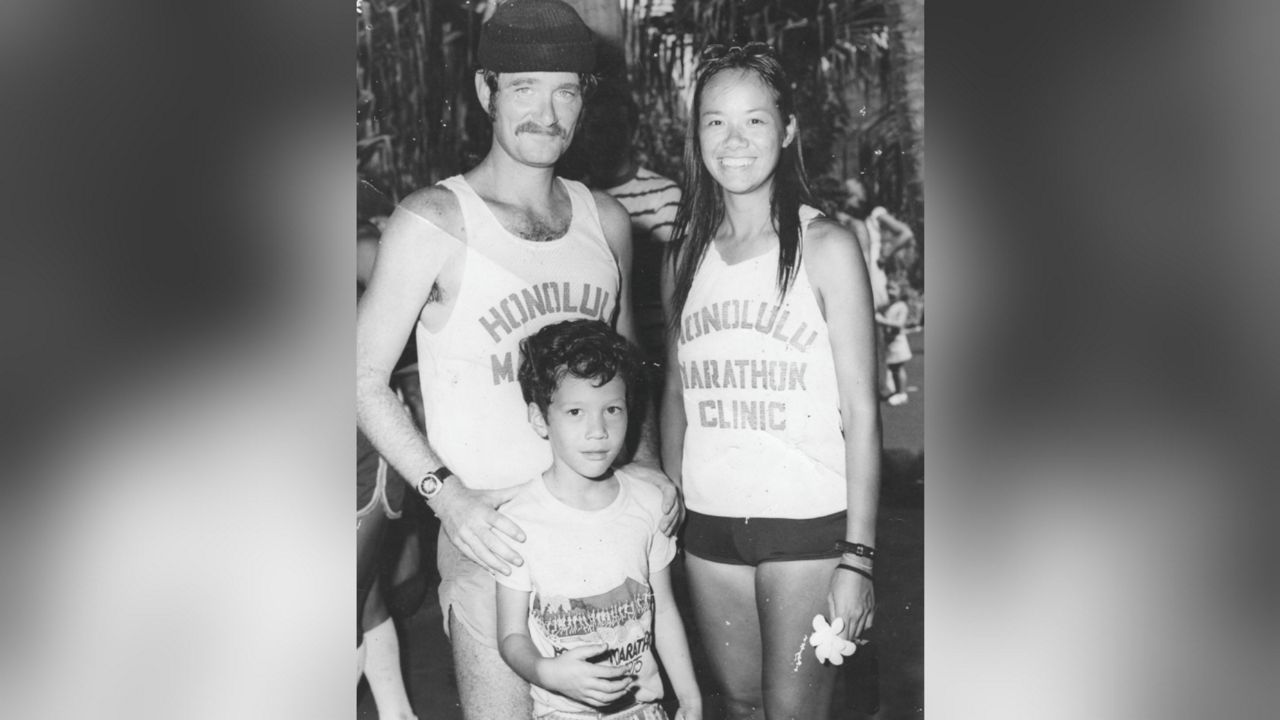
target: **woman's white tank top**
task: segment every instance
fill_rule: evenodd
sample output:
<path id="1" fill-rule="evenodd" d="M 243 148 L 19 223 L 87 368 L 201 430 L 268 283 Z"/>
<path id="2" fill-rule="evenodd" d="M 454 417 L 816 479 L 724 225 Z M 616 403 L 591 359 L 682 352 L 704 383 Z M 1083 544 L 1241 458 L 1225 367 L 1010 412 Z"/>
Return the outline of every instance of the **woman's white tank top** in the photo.
<path id="1" fill-rule="evenodd" d="M 778 249 L 732 265 L 726 264 L 714 246 L 709 247 L 695 276 L 680 319 L 678 358 L 687 423 L 682 462 L 683 485 L 687 508 L 703 514 L 732 517 L 813 518 L 847 509 L 845 451 L 829 333 L 806 270 L 803 251 L 794 283 L 780 304 L 777 291 Z M 800 212 L 802 230 L 821 213 L 805 205 Z"/>

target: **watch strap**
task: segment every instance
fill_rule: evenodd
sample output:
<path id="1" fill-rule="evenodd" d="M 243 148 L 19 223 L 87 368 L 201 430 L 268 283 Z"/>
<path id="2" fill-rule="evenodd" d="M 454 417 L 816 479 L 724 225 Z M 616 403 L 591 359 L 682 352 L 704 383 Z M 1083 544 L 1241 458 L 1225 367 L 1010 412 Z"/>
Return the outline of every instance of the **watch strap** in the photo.
<path id="1" fill-rule="evenodd" d="M 426 473 L 418 482 L 416 488 L 421 496 L 427 500 L 434 498 L 439 492 L 443 490 L 445 480 L 454 474 L 447 467 L 443 466 L 434 471 Z M 429 483 L 432 487 L 428 487 Z"/>

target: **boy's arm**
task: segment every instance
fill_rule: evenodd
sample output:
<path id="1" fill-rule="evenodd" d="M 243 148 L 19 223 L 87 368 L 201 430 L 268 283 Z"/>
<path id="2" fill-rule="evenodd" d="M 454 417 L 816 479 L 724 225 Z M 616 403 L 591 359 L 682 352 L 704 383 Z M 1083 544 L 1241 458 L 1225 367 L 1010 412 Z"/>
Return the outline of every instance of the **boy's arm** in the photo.
<path id="1" fill-rule="evenodd" d="M 521 677 L 530 683 L 588 705 L 604 707 L 624 696 L 633 684 L 634 678 L 626 673 L 626 668 L 588 662 L 589 658 L 596 657 L 606 650 L 606 646 L 598 644 L 575 648 L 553 658 L 543 657 L 533 643 L 528 627 L 529 592 L 513 589 L 497 583 L 497 621 L 499 652 L 505 662 Z"/>
<path id="2" fill-rule="evenodd" d="M 655 645 L 658 655 L 667 674 L 680 706 L 674 720 L 700 720 L 702 716 L 702 696 L 695 677 L 684 627 L 675 602 L 672 590 L 668 566 L 651 575 L 649 579 L 655 602 Z"/>

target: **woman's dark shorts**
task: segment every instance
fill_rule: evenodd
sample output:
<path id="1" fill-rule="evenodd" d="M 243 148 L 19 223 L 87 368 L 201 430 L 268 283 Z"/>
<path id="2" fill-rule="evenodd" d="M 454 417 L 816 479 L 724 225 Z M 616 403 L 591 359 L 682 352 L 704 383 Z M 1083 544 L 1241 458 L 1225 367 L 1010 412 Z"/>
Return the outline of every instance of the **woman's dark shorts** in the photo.
<path id="1" fill-rule="evenodd" d="M 840 551 L 835 548 L 835 542 L 845 537 L 846 512 L 842 511 L 828 516 L 808 519 L 766 518 L 762 517 L 736 518 L 706 515 L 688 510 L 685 531 L 685 548 L 688 553 L 711 562 L 754 566 L 766 561 L 832 558 L 840 556 Z"/>

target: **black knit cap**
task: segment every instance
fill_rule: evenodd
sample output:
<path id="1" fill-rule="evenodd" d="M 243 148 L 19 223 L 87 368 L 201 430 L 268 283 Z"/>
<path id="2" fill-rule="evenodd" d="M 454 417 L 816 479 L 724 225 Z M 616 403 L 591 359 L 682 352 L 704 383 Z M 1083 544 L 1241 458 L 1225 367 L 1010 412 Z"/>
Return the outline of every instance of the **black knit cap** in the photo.
<path id="1" fill-rule="evenodd" d="M 496 72 L 565 72 L 588 73 L 594 70 L 596 57 L 595 36 L 573 8 L 561 0 L 508 0 L 499 5 L 490 19 L 482 26 L 478 55 L 479 64 L 482 68 Z"/>

